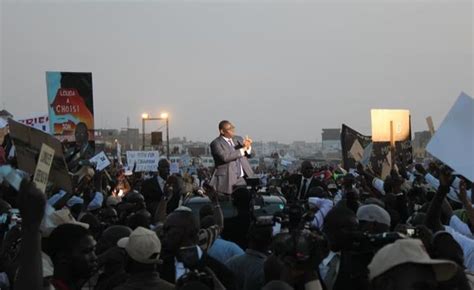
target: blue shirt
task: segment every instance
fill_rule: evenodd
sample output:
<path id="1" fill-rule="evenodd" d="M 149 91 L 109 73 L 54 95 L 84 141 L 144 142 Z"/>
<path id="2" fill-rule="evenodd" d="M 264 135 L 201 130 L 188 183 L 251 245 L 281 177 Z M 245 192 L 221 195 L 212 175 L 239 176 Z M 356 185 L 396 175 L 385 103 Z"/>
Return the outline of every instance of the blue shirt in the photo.
<path id="1" fill-rule="evenodd" d="M 231 258 L 235 256 L 243 255 L 244 251 L 236 244 L 232 242 L 224 240 L 223 239 L 219 237 L 208 250 L 207 254 L 213 258 L 224 264 Z"/>

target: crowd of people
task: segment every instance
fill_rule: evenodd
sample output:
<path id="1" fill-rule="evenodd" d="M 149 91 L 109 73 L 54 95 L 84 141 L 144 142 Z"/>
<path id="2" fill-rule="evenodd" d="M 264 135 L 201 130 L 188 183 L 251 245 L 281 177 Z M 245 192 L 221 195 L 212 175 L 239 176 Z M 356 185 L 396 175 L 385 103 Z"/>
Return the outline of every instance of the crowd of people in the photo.
<path id="1" fill-rule="evenodd" d="M 116 164 L 103 171 L 95 171 L 93 165 L 78 161 L 82 152 L 75 157 L 74 190 L 69 193 L 51 183 L 45 194 L 38 190 L 29 177 L 16 168 L 14 160 L 7 160 L 5 166 L 22 179 L 18 188 L 5 176 L 0 188 L 1 240 L 0 289 L 49 289 L 68 290 L 91 289 L 158 289 L 234 289 L 238 290 L 315 289 L 341 290 L 474 289 L 474 214 L 472 190 L 473 184 L 439 161 L 432 161 L 429 166 L 398 164 L 383 181 L 368 168 L 360 165 L 349 172 L 340 167 L 325 166 L 317 169 L 308 160 L 302 163 L 298 173 L 276 172 L 261 175 L 262 186 L 240 186 L 230 195 L 234 214 L 224 217 L 223 204 L 230 197 L 221 195 L 208 183 L 210 175 L 203 171 L 196 176 L 170 174 L 170 161 L 162 159 L 155 174 L 128 171 Z M 268 213 L 257 205 L 262 195 L 278 195 L 287 202 L 279 212 Z M 195 196 L 208 197 L 198 210 L 186 206 L 186 201 Z"/>

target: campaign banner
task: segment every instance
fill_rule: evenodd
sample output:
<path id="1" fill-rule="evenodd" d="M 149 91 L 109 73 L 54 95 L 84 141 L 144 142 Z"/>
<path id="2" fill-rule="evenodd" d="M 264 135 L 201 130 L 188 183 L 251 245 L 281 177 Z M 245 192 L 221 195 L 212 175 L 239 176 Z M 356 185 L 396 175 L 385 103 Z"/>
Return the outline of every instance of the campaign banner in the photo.
<path id="1" fill-rule="evenodd" d="M 127 163 L 129 168 L 133 168 L 135 165 L 135 172 L 157 172 L 159 160 L 160 156 L 158 151 L 127 151 L 126 153 L 127 159 Z"/>
<path id="2" fill-rule="evenodd" d="M 385 177 L 387 170 L 387 165 L 390 165 L 391 159 L 390 142 L 372 142 L 371 136 L 366 136 L 343 124 L 341 134 L 341 142 L 343 162 L 344 169 L 349 170 L 356 167 L 357 162 L 359 162 L 366 166 L 370 165 L 375 174 L 381 177 Z M 399 141 L 395 142 L 396 161 L 401 162 L 407 165 L 413 163 L 413 154 L 411 138 L 411 131 L 410 129 L 407 139 L 403 141 Z"/>
<path id="3" fill-rule="evenodd" d="M 41 115 L 24 118 L 17 120 L 19 122 L 23 124 L 34 128 L 42 131 L 46 133 L 50 133 L 50 130 L 49 117 L 46 113 L 45 115 Z"/>
<path id="4" fill-rule="evenodd" d="M 372 141 L 370 136 L 363 135 L 355 130 L 344 124 L 342 124 L 341 137 L 341 143 L 343 163 L 343 167 L 348 170 L 352 168 L 356 168 L 356 163 L 362 160 L 364 156 L 364 149 L 369 146 Z"/>
<path id="5" fill-rule="evenodd" d="M 76 127 L 80 127 L 82 131 L 87 130 L 88 134 L 88 140 L 92 141 L 94 137 L 94 119 L 93 100 L 92 73 L 58 72 L 46 72 L 47 89 L 50 132 L 61 141 L 65 141 L 74 142 L 76 138 Z"/>

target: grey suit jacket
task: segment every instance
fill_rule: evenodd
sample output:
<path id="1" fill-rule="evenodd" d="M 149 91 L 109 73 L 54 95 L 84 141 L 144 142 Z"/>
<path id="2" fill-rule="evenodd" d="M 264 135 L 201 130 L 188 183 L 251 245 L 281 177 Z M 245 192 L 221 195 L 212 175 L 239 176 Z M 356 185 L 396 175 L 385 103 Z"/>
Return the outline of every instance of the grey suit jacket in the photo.
<path id="1" fill-rule="evenodd" d="M 238 169 L 238 164 L 237 160 L 239 160 L 245 175 L 248 177 L 254 177 L 253 171 L 248 161 L 248 155 L 242 157 L 240 150 L 243 146 L 243 138 L 238 136 L 233 137 L 234 148 L 228 143 L 225 140 L 221 135 L 210 144 L 212 154 L 215 164 L 215 170 L 211 180 L 210 184 L 216 188 L 217 192 L 227 194 L 231 194 L 233 191 L 233 187 L 237 182 L 241 174 Z"/>

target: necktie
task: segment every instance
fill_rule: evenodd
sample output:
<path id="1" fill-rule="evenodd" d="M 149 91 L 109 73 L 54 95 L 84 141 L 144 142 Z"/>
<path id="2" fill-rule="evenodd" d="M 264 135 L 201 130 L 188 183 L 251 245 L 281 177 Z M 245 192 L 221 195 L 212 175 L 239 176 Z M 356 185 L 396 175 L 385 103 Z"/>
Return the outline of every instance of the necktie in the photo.
<path id="1" fill-rule="evenodd" d="M 337 253 L 332 259 L 328 265 L 328 271 L 325 277 L 324 278 L 324 282 L 328 290 L 332 290 L 336 281 L 338 269 L 338 265 L 340 260 L 340 257 Z"/>
<path id="2" fill-rule="evenodd" d="M 303 178 L 303 184 L 300 191 L 300 199 L 304 198 L 305 193 L 306 195 L 307 187 L 307 179 L 305 178 Z"/>

